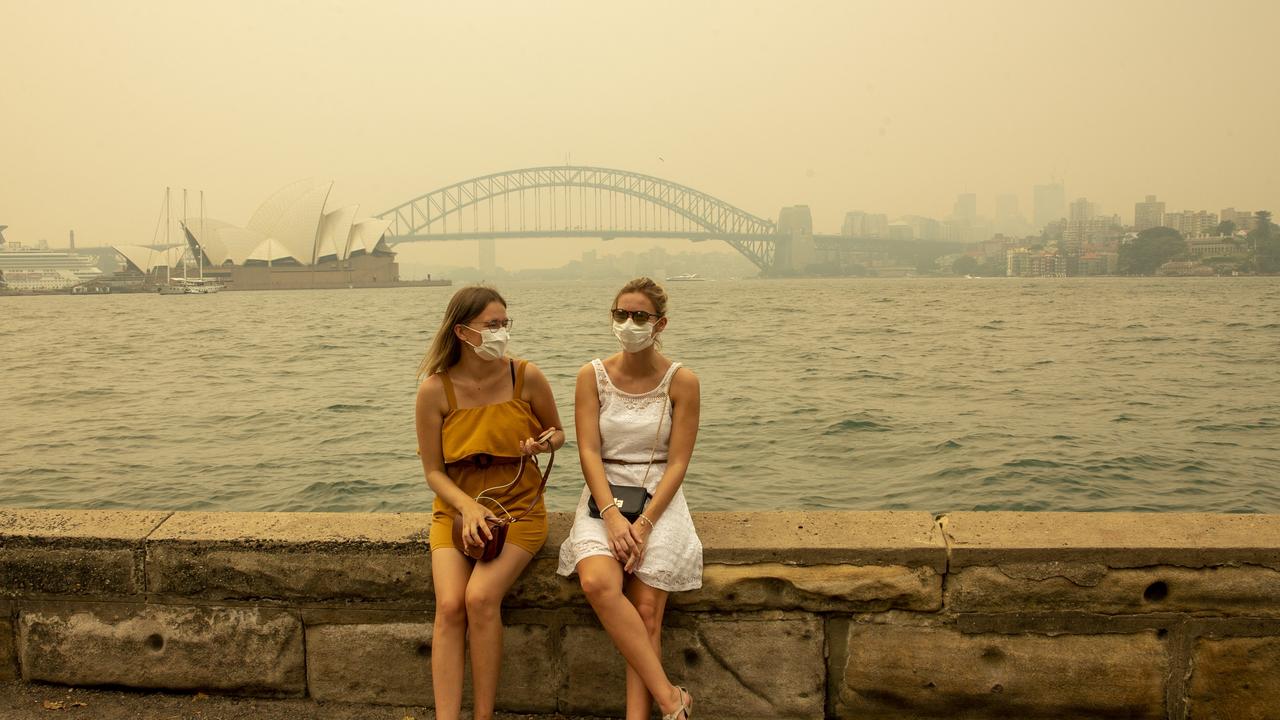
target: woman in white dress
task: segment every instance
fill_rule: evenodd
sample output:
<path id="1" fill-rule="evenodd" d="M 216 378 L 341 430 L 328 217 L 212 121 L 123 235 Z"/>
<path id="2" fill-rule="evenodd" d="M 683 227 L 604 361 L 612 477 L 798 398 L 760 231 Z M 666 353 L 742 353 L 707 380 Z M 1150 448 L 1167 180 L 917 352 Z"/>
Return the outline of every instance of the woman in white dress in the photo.
<path id="1" fill-rule="evenodd" d="M 681 488 L 696 440 L 700 409 L 700 386 L 694 373 L 659 353 L 657 339 L 668 323 L 666 291 L 647 277 L 630 281 L 616 296 L 611 311 L 614 332 L 623 351 L 585 365 L 576 376 L 575 414 L 580 460 L 586 483 L 570 534 L 561 546 L 558 573 L 567 576 L 577 571 L 583 591 L 626 663 L 627 720 L 649 719 L 654 700 L 667 720 L 690 720 L 694 701 L 686 689 L 671 684 L 661 664 L 660 645 L 662 620 L 668 593 L 700 588 L 702 576 L 702 547 Z M 652 496 L 634 521 L 628 520 L 617 505 L 610 486 L 643 486 Z M 592 499 L 603 510 L 593 518 L 587 503 Z"/>

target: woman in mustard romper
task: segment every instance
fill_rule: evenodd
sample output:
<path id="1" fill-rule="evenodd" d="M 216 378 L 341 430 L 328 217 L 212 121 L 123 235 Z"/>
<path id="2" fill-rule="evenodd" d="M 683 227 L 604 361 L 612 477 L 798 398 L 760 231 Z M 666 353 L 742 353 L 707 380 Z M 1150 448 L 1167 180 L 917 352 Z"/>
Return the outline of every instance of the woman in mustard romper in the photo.
<path id="1" fill-rule="evenodd" d="M 539 492 L 541 476 L 532 456 L 561 447 L 566 436 L 558 429 L 542 444 L 533 439 L 561 424 L 548 380 L 534 364 L 505 356 L 510 325 L 505 300 L 492 288 L 473 286 L 460 289 L 449 302 L 444 319 L 421 366 L 415 413 L 419 451 L 428 484 L 435 494 L 430 542 L 436 608 L 431 663 L 437 720 L 457 720 L 461 710 L 465 650 L 469 639 L 475 720 L 492 719 L 501 662 L 502 635 L 501 602 L 506 592 L 543 544 L 547 534 L 546 511 Z M 497 559 L 476 563 L 454 547 L 451 534 L 456 514 L 461 516 L 463 543 L 476 546 L 491 534 L 486 518 L 522 516 L 509 526 L 506 544 Z M 523 464 L 519 482 L 512 482 Z"/>

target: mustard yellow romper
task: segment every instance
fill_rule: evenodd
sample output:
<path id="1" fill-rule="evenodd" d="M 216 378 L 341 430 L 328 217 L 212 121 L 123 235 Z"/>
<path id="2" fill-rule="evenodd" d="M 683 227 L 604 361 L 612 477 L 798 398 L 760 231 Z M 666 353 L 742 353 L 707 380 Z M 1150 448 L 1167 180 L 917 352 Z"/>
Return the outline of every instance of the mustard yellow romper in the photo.
<path id="1" fill-rule="evenodd" d="M 538 493 L 541 482 L 540 472 L 533 460 L 520 454 L 520 440 L 537 437 L 543 430 L 529 403 L 521 398 L 527 360 L 511 361 L 513 397 L 505 401 L 477 407 L 459 408 L 451 381 L 447 373 L 440 373 L 450 409 L 442 424 L 442 448 L 446 474 L 464 492 L 473 497 L 485 490 L 506 485 L 514 478 L 521 462 L 526 464 L 519 483 L 500 490 L 491 490 L 486 494 L 505 507 L 506 513 L 496 503 L 486 500 L 481 503 L 499 517 L 518 516 L 534 502 L 532 509 L 509 528 L 507 541 L 535 555 L 547 538 L 547 519 L 544 501 Z M 431 550 L 453 546 L 451 534 L 455 509 L 437 495 L 433 504 L 433 518 L 429 534 Z"/>

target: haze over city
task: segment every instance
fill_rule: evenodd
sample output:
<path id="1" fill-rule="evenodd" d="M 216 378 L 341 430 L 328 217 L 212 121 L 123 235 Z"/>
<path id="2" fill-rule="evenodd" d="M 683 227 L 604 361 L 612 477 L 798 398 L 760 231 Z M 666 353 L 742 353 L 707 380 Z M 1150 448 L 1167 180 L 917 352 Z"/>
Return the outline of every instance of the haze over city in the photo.
<path id="1" fill-rule="evenodd" d="M 947 217 L 958 193 L 976 193 L 978 214 L 993 216 L 996 195 L 1015 194 L 1022 214 L 1031 217 L 1031 186 L 1061 179 L 1069 201 L 1082 196 L 1131 222 L 1135 203 L 1154 192 L 1173 209 L 1270 208 L 1280 196 L 1280 143 L 1273 129 L 1280 101 L 1270 89 L 1280 5 L 1258 2 L 1199 4 L 1082 2 L 1058 6 L 1007 2 L 809 3 L 702 2 L 474 4 L 404 2 L 30 3 L 3 0 L 5 62 L 0 65 L 0 218 L 11 240 L 65 246 L 70 228 L 83 246 L 151 242 L 164 187 L 203 189 L 210 216 L 241 223 L 275 189 L 306 176 L 334 180 L 333 202 L 376 213 L 443 185 L 489 172 L 568 161 L 652 174 L 702 190 L 760 216 L 775 218 L 783 205 L 808 204 L 817 230 L 838 232 L 846 210 Z M 595 239 L 501 244 L 500 263 L 508 269 L 559 264 L 601 244 Z M 401 249 L 408 260 L 473 265 L 474 242 Z M 721 243 L 666 242 L 674 250 L 729 250 Z"/>

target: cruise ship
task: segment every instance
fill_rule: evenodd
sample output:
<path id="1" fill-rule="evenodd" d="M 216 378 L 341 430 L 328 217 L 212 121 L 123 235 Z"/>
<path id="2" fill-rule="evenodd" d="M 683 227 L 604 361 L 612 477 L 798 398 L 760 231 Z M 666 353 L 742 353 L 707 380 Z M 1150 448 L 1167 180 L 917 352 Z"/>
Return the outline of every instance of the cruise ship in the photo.
<path id="1" fill-rule="evenodd" d="M 5 241 L 3 233 L 7 226 L 0 225 L 0 288 L 12 292 L 63 291 L 101 276 L 102 272 L 95 264 L 95 258 L 74 253 L 24 247 L 18 243 Z"/>

